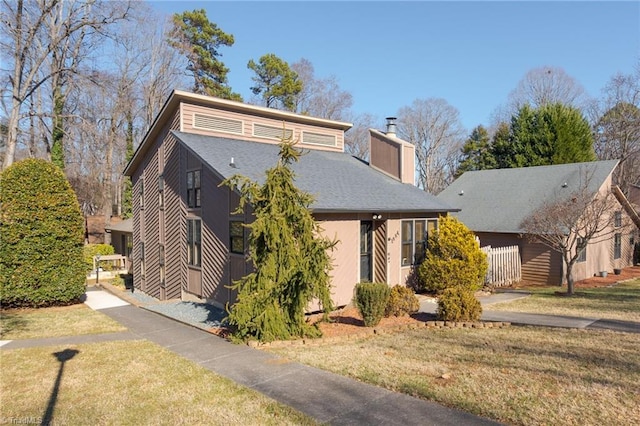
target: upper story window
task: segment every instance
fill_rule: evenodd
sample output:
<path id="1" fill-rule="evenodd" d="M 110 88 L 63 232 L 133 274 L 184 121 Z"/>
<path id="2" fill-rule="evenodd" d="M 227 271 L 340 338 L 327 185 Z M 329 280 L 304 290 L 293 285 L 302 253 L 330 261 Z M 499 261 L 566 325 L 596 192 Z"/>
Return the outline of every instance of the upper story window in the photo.
<path id="1" fill-rule="evenodd" d="M 200 197 L 201 191 L 201 174 L 200 170 L 196 170 L 187 172 L 187 204 L 189 208 L 199 208 L 201 205 L 201 201 Z"/>
<path id="2" fill-rule="evenodd" d="M 614 213 L 614 226 L 617 228 L 622 226 L 622 214 L 619 210 Z"/>

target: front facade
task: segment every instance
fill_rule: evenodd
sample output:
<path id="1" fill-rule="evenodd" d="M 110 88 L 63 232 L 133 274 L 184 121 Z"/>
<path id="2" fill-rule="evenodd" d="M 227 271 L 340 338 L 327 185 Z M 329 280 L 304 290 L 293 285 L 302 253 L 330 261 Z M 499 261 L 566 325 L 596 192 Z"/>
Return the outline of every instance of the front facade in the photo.
<path id="1" fill-rule="evenodd" d="M 311 208 L 325 235 L 339 241 L 331 255 L 333 259 L 332 286 L 334 303 L 339 306 L 351 303 L 355 284 L 365 280 L 404 285 L 409 278 L 428 231 L 436 227 L 438 216 L 453 210 L 445 203 L 413 186 L 414 153 L 411 145 L 395 137 L 393 133 L 371 132 L 371 165 L 344 153 L 344 132 L 351 127 L 349 123 L 321 119 L 183 92 L 175 91 L 170 97 L 126 169 L 133 182 L 133 271 L 135 287 L 161 300 L 170 299 L 202 300 L 221 306 L 234 302 L 236 295 L 228 286 L 253 270 L 248 258 L 248 230 L 242 225 L 252 223 L 251 211 L 236 213 L 239 195 L 222 184 L 223 180 L 237 174 L 261 182 L 267 169 L 275 165 L 278 157 L 278 144 L 283 136 L 296 140 L 305 153 L 294 167 L 297 186 L 313 195 L 315 200 Z M 385 159 L 376 163 L 376 157 Z"/>
<path id="2" fill-rule="evenodd" d="M 444 201 L 461 209 L 458 218 L 475 232 L 482 246 L 502 247 L 517 246 L 520 252 L 522 269 L 522 280 L 530 283 L 559 285 L 566 281 L 564 264 L 561 253 L 529 237 L 521 227 L 524 220 L 549 200 L 559 201 L 570 196 L 584 184 L 585 175 L 589 176 L 588 183 L 592 194 L 611 195 L 614 188 L 612 178 L 617 160 L 583 163 L 508 169 L 486 170 L 465 173 L 437 196 Z M 616 204 L 609 214 L 615 219 L 611 221 L 611 227 L 592 240 L 572 268 L 573 279 L 577 281 L 597 275 L 604 271 L 609 273 L 632 265 L 634 244 L 638 234 L 636 229 L 630 225 L 629 216 L 621 204 Z"/>

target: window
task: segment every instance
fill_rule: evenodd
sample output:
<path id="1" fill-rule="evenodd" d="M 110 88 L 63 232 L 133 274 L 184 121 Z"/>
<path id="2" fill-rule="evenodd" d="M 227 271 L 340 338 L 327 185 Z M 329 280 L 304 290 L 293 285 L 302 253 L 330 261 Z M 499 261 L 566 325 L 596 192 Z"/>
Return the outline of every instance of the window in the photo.
<path id="1" fill-rule="evenodd" d="M 586 262 L 586 253 L 587 249 L 586 244 L 585 246 L 580 252 L 576 261 L 579 262 Z M 584 245 L 584 239 L 578 236 L 577 241 L 577 247 L 580 247 L 583 243 Z"/>
<path id="2" fill-rule="evenodd" d="M 201 206 L 200 201 L 201 183 L 200 174 L 200 170 L 193 171 L 187 172 L 187 203 L 189 208 L 198 208 Z"/>
<path id="3" fill-rule="evenodd" d="M 145 259 L 144 242 L 140 242 L 140 263 L 141 273 L 140 271 L 141 277 L 143 277 L 145 276 Z"/>
<path id="4" fill-rule="evenodd" d="M 187 219 L 187 235 L 188 257 L 188 265 L 197 267 L 201 266 L 201 219 Z"/>
<path id="5" fill-rule="evenodd" d="M 140 181 L 139 190 L 139 206 L 141 210 L 144 209 L 144 181 L 141 177 Z"/>
<path id="6" fill-rule="evenodd" d="M 165 248 L 163 244 L 159 244 L 159 263 L 160 283 L 161 287 L 165 287 Z"/>
<path id="7" fill-rule="evenodd" d="M 401 258 L 401 266 L 407 266 L 421 263 L 424 259 L 428 233 L 433 232 L 437 226 L 436 220 L 422 220 L 403 220 L 401 226 L 402 239 Z"/>
<path id="8" fill-rule="evenodd" d="M 159 207 L 160 209 L 164 209 L 164 179 L 163 175 L 159 175 L 158 179 Z"/>
<path id="9" fill-rule="evenodd" d="M 622 226 L 622 216 L 621 211 L 616 211 L 614 214 L 614 226 L 617 228 Z"/>
<path id="10" fill-rule="evenodd" d="M 238 254 L 244 254 L 245 250 L 244 243 L 244 225 L 242 221 L 229 221 L 230 248 L 230 252 Z"/>
<path id="11" fill-rule="evenodd" d="M 614 236 L 614 259 L 619 259 L 623 256 L 621 256 L 622 234 L 617 232 Z"/>

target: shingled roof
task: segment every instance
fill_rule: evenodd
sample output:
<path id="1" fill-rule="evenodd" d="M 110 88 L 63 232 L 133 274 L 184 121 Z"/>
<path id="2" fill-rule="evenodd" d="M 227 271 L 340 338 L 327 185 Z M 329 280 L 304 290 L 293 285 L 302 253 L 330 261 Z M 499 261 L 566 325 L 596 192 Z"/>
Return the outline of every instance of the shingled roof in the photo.
<path id="1" fill-rule="evenodd" d="M 310 208 L 316 213 L 339 212 L 416 212 L 449 212 L 457 210 L 446 203 L 412 185 L 402 183 L 370 167 L 364 162 L 346 153 L 312 150 L 306 150 L 299 162 L 292 165 L 296 178 L 296 185 L 301 189 L 313 195 L 315 199 Z M 172 131 L 177 140 L 198 157 L 223 179 L 236 175 L 242 175 L 260 183 L 264 182 L 266 170 L 277 165 L 279 149 L 277 145 Z M 230 166 L 232 157 L 234 166 Z"/>
<path id="2" fill-rule="evenodd" d="M 438 195 L 438 199 L 462 210 L 455 215 L 470 229 L 477 232 L 522 233 L 521 225 L 525 218 L 541 207 L 545 201 L 561 200 L 572 195 L 584 184 L 586 173 L 589 177 L 587 189 L 595 194 L 617 166 L 618 160 L 592 162 L 520 168 L 487 170 L 466 172 Z"/>

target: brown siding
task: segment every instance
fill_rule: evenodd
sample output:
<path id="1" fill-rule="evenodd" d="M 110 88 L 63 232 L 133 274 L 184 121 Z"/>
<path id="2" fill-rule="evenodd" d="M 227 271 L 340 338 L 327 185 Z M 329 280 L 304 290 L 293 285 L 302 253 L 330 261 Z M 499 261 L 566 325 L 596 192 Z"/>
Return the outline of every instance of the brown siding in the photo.
<path id="1" fill-rule="evenodd" d="M 527 243 L 522 245 L 522 280 L 528 282 L 536 284 L 541 284 L 560 285 L 562 282 L 562 275 L 563 268 L 561 254 L 540 243 Z"/>
<path id="2" fill-rule="evenodd" d="M 158 145 L 163 142 L 158 141 L 155 148 L 151 151 L 152 155 L 149 159 L 148 165 L 145 169 L 145 182 L 144 186 L 145 200 L 145 261 L 146 271 L 145 276 L 146 284 L 146 288 L 145 292 L 151 296 L 161 299 L 160 288 L 159 253 L 159 211 L 158 188 Z"/>
<path id="3" fill-rule="evenodd" d="M 224 137 L 234 139 L 240 139 L 258 142 L 276 144 L 280 142 L 279 140 L 253 136 L 253 123 L 260 124 L 278 128 L 282 128 L 284 122 L 272 118 L 264 117 L 257 115 L 249 115 L 236 112 L 213 109 L 202 105 L 188 104 L 182 104 L 183 118 L 183 131 L 191 133 Z M 344 131 L 333 129 L 292 122 L 285 122 L 285 128 L 293 130 L 293 140 L 302 140 L 302 132 L 306 131 L 336 136 L 336 147 L 331 147 L 319 145 L 304 144 L 300 143 L 300 146 L 311 149 L 337 151 L 342 152 L 344 147 Z M 239 120 L 243 121 L 243 134 L 238 134 L 219 132 L 194 127 L 193 122 L 193 118 L 195 113 L 230 119 Z"/>
<path id="4" fill-rule="evenodd" d="M 481 247 L 491 246 L 492 247 L 500 247 L 519 246 L 522 250 L 523 239 L 516 234 L 502 233 L 487 233 L 477 232 L 476 235 L 479 238 Z"/>
<path id="5" fill-rule="evenodd" d="M 370 157 L 370 164 L 375 167 L 400 180 L 402 171 L 400 158 L 402 154 L 402 145 L 393 143 L 376 136 L 378 135 L 371 134 Z"/>
<path id="6" fill-rule="evenodd" d="M 143 284 L 140 257 L 141 259 L 141 247 L 140 243 L 143 239 L 144 226 L 143 213 L 140 209 L 139 199 L 139 195 L 142 178 L 142 169 L 138 169 L 132 177 L 132 204 L 133 238 L 133 243 L 132 258 L 134 287 L 142 290 Z"/>
<path id="7" fill-rule="evenodd" d="M 229 189 L 225 187 L 218 187 L 221 181 L 209 168 L 204 167 L 202 171 L 202 253 L 203 289 L 203 297 L 207 299 L 213 299 L 224 305 L 228 300 L 228 290 L 225 286 L 229 284 L 229 269 L 227 261 L 229 257 L 228 243 L 229 225 Z"/>
<path id="8" fill-rule="evenodd" d="M 180 298 L 181 292 L 187 281 L 186 252 L 186 209 L 182 187 L 184 183 L 184 155 L 183 150 L 173 137 L 169 136 L 166 141 L 164 177 L 165 181 L 165 208 L 164 212 L 165 222 L 165 295 L 167 299 Z"/>

